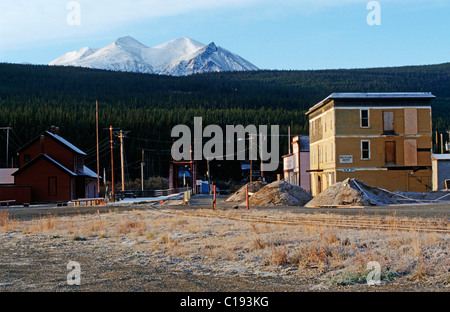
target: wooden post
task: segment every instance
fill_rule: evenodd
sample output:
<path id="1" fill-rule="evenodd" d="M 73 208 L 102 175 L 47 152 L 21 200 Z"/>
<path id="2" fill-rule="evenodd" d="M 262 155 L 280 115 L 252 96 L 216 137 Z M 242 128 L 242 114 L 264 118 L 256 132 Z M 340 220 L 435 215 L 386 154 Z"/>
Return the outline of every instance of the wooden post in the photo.
<path id="1" fill-rule="evenodd" d="M 435 153 L 438 153 L 439 147 L 439 140 L 438 131 L 436 131 L 436 135 L 435 139 L 436 145 L 435 149 Z"/>
<path id="2" fill-rule="evenodd" d="M 211 196 L 211 194 L 213 195 L 213 199 L 212 206 L 214 209 L 214 184 L 212 181 L 210 185 L 209 183 L 209 189 L 210 189 L 209 193 Z"/>
<path id="3" fill-rule="evenodd" d="M 212 185 L 210 181 L 210 171 L 209 164 L 209 160 L 207 157 L 207 170 L 208 180 L 209 194 L 211 194 L 211 185 Z"/>
<path id="4" fill-rule="evenodd" d="M 441 150 L 441 154 L 445 153 L 444 152 L 444 146 L 443 133 L 441 133 L 440 136 L 441 146 L 440 144 L 441 149 L 439 150 Z"/>
<path id="5" fill-rule="evenodd" d="M 213 195 L 214 193 L 213 198 L 213 209 L 216 209 L 216 185 L 214 185 L 213 188 Z"/>
<path id="6" fill-rule="evenodd" d="M 249 203 L 248 188 L 248 184 L 246 184 L 246 209 L 249 210 Z"/>

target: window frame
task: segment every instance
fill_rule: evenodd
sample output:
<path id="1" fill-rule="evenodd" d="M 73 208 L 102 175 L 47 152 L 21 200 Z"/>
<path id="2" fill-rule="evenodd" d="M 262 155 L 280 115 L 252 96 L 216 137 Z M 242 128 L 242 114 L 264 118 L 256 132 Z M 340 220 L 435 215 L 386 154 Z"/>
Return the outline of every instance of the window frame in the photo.
<path id="1" fill-rule="evenodd" d="M 370 140 L 362 140 L 360 141 L 361 153 L 361 160 L 370 160 L 371 158 L 371 150 L 370 146 L 371 144 Z M 363 144 L 366 143 L 368 144 L 367 149 L 368 150 L 365 150 Z M 367 151 L 368 155 L 368 158 L 364 157 L 364 152 Z"/>
<path id="2" fill-rule="evenodd" d="M 360 109 L 360 128 L 369 128 L 370 126 L 370 114 L 369 109 Z M 367 113 L 367 118 L 366 118 L 363 119 L 362 113 L 363 115 L 363 111 L 366 111 Z M 363 125 L 363 120 L 366 120 L 367 119 L 367 125 Z"/>

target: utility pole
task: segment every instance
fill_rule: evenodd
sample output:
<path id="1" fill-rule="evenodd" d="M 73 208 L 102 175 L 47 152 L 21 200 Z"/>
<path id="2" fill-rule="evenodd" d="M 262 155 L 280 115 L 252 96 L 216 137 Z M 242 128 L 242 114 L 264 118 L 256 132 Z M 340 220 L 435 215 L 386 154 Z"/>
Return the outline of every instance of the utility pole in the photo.
<path id="1" fill-rule="evenodd" d="M 142 154 L 141 171 L 141 190 L 144 191 L 144 168 L 143 168 L 145 164 L 144 163 L 144 150 L 142 150 Z"/>
<path id="2" fill-rule="evenodd" d="M 124 158 L 123 141 L 123 132 L 124 131 L 120 130 L 120 136 L 119 134 L 120 144 L 121 162 L 121 172 L 122 192 L 126 191 L 125 190 L 125 184 L 124 167 Z"/>
<path id="3" fill-rule="evenodd" d="M 260 166 L 261 167 L 260 170 L 261 180 L 264 181 L 263 170 L 263 141 L 265 138 L 264 139 L 261 132 L 260 135 L 260 150 L 261 148 L 260 156 L 261 158 L 260 163 L 261 161 Z"/>
<path id="4" fill-rule="evenodd" d="M 10 127 L 7 127 L 7 135 L 6 152 L 6 168 L 10 167 L 9 166 L 9 133 Z"/>
<path id="5" fill-rule="evenodd" d="M 251 155 L 249 155 L 250 161 L 250 183 L 252 183 L 253 178 L 252 165 L 253 149 L 253 137 L 252 133 L 248 134 L 250 135 L 250 147 L 249 151 Z"/>
<path id="6" fill-rule="evenodd" d="M 96 138 L 97 144 L 96 142 L 97 156 L 97 194 L 98 198 L 100 195 L 100 189 L 99 170 L 99 138 L 98 119 L 98 102 L 96 99 Z"/>
<path id="7" fill-rule="evenodd" d="M 127 133 L 131 132 L 130 131 L 126 131 L 120 130 L 118 135 L 117 133 L 115 134 L 120 140 L 120 145 L 121 163 L 121 172 L 122 188 L 122 192 L 126 191 L 125 190 L 125 177 L 124 158 L 124 147 L 123 138 L 125 138 Z"/>
<path id="8" fill-rule="evenodd" d="M 291 152 L 291 148 L 290 137 L 290 125 L 288 128 L 288 153 L 290 156 Z"/>
<path id="9" fill-rule="evenodd" d="M 211 189 L 210 174 L 209 160 L 207 157 L 207 171 L 208 179 L 209 193 L 211 196 Z"/>
<path id="10" fill-rule="evenodd" d="M 113 148 L 113 129 L 111 125 L 110 128 L 110 134 L 111 152 L 111 171 L 112 189 L 112 200 L 115 201 L 115 193 L 114 188 L 115 190 L 114 179 L 114 165 Z"/>
<path id="11" fill-rule="evenodd" d="M 8 168 L 9 166 L 9 133 L 10 129 L 13 129 L 10 127 L 0 127 L 0 129 L 5 130 L 6 130 L 7 134 L 6 147 L 6 167 L 4 168 Z"/>

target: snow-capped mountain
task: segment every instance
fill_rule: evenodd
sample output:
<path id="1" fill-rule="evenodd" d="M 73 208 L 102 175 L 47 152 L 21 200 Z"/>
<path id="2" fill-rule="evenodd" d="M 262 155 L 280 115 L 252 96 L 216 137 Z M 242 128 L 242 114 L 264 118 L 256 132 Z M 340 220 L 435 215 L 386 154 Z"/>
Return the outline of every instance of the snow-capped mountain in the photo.
<path id="1" fill-rule="evenodd" d="M 148 47 L 131 37 L 122 37 L 101 49 L 93 49 L 85 47 L 78 51 L 69 52 L 49 63 L 51 65 L 73 66 L 120 71 L 162 74 L 166 75 L 181 76 L 198 73 L 228 71 L 235 71 L 258 70 L 256 66 L 237 55 L 212 43 L 206 45 L 186 37 L 175 39 L 154 47 Z"/>

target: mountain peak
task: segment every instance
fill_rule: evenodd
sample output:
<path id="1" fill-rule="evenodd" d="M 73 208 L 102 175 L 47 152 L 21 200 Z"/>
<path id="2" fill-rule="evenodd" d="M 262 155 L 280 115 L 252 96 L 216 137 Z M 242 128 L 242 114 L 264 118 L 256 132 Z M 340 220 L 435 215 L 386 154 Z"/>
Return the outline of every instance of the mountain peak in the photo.
<path id="1" fill-rule="evenodd" d="M 169 50 L 174 50 L 184 53 L 182 54 L 187 54 L 192 53 L 205 46 L 205 45 L 199 42 L 194 40 L 187 37 L 179 37 L 181 38 L 174 39 L 157 46 L 154 48 L 157 48 Z"/>
<path id="2" fill-rule="evenodd" d="M 75 66 L 120 71 L 162 74 L 166 75 L 183 76 L 198 73 L 216 71 L 257 70 L 258 68 L 237 55 L 217 46 L 214 42 L 206 45 L 187 37 L 183 37 L 177 38 L 154 47 L 148 47 L 138 41 L 130 36 L 124 36 L 119 38 L 107 46 L 101 49 L 94 49 L 84 48 L 78 51 L 67 53 L 61 57 L 49 63 L 49 65 L 54 65 Z"/>
<path id="3" fill-rule="evenodd" d="M 137 47 L 144 48 L 148 47 L 146 46 L 130 36 L 124 36 L 119 38 L 113 42 L 113 44 L 121 46 L 132 47 Z"/>
<path id="4" fill-rule="evenodd" d="M 212 53 L 217 51 L 218 49 L 218 48 L 215 44 L 214 42 L 210 42 L 212 43 L 208 44 L 205 51 L 208 53 Z"/>

